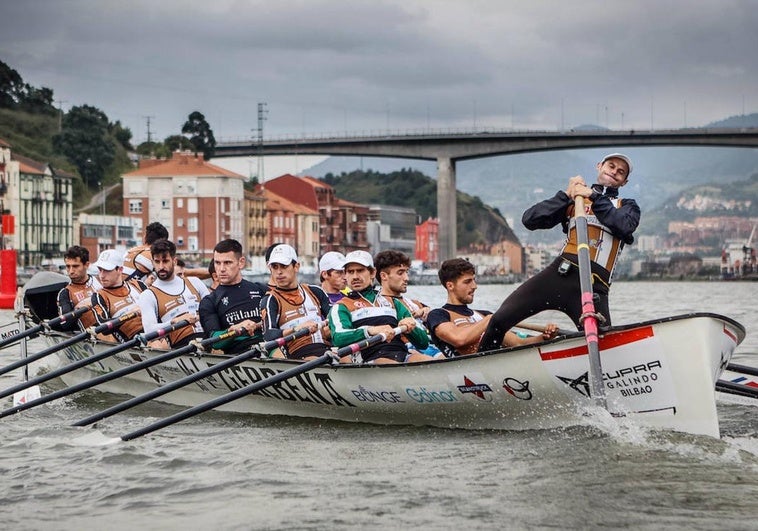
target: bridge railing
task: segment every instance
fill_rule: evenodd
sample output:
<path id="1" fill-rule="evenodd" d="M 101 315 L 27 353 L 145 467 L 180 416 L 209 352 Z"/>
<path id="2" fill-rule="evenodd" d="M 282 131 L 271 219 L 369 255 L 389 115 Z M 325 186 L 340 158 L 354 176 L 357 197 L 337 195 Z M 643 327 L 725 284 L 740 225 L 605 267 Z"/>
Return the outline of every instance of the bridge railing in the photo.
<path id="1" fill-rule="evenodd" d="M 598 129 L 536 130 L 487 127 L 473 127 L 469 128 L 424 128 L 397 130 L 373 130 L 283 134 L 266 136 L 263 140 L 264 144 L 271 143 L 338 140 L 347 141 L 377 140 L 381 139 L 426 138 L 458 136 L 489 135 L 505 135 L 522 136 L 526 134 L 543 135 L 560 135 L 575 136 L 599 134 L 609 135 L 650 134 L 662 135 L 669 134 L 693 134 L 738 133 L 754 132 L 757 128 L 689 128 L 644 130 L 636 129 L 620 130 Z M 249 145 L 258 143 L 257 137 L 219 137 L 219 145 Z"/>
<path id="2" fill-rule="evenodd" d="M 268 135 L 264 138 L 264 142 L 283 142 L 301 140 L 347 140 L 354 139 L 358 140 L 384 138 L 390 137 L 395 138 L 420 137 L 484 134 L 519 134 L 540 132 L 546 133 L 551 131 L 519 130 L 511 128 L 473 127 L 471 128 L 442 128 L 428 129 L 424 128 L 397 130 L 375 130 L 324 132 L 311 133 Z M 228 144 L 239 143 L 257 143 L 257 137 L 249 136 L 247 137 L 221 137 L 220 143 Z"/>

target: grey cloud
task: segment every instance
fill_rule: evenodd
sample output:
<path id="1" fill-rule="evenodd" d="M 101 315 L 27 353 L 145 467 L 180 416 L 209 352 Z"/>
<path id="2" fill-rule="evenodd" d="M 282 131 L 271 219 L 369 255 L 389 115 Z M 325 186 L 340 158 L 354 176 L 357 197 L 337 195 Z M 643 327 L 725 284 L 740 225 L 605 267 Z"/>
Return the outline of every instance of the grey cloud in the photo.
<path id="1" fill-rule="evenodd" d="M 739 112 L 743 100 L 749 112 L 754 109 L 758 72 L 753 56 L 758 46 L 758 12 L 753 2 L 741 0 L 693 3 L 688 0 L 605 2 L 599 0 L 545 1 L 362 1 L 179 1 L 131 1 L 41 0 L 9 3 L 0 22 L 0 55 L 29 82 L 49 86 L 69 105 L 91 103 L 130 126 L 138 140 L 144 137 L 144 116 L 153 115 L 159 134 L 173 132 L 192 110 L 204 112 L 220 136 L 249 134 L 256 123 L 256 102 L 269 102 L 268 133 L 392 127 L 445 127 L 479 125 L 527 127 L 568 127 L 590 122 L 627 127 L 698 125 Z"/>

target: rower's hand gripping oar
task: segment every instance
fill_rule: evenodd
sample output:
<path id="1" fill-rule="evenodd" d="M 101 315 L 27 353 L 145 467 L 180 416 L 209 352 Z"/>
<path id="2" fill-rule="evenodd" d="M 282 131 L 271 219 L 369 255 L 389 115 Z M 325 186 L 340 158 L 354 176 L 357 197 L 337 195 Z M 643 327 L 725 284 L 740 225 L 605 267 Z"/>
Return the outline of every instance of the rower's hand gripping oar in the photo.
<path id="1" fill-rule="evenodd" d="M 182 353 L 178 351 L 170 351 L 127 367 L 105 374 L 67 388 L 59 390 L 50 394 L 22 404 L 18 404 L 13 407 L 0 412 L 0 418 L 46 403 L 101 384 L 120 377 L 168 360 Z M 164 337 L 174 331 L 189 325 L 189 321 L 182 320 L 148 333 L 139 334 L 129 341 L 110 350 L 110 354 L 114 354 L 137 344 L 147 345 L 151 341 Z M 184 346 L 181 350 L 188 348 Z"/>
<path id="2" fill-rule="evenodd" d="M 47 373 L 7 389 L 0 391 L 0 399 L 45 382 L 89 364 L 94 363 L 127 348 L 122 345 L 115 351 L 111 350 L 105 351 L 95 355 L 84 358 L 73 363 L 65 365 L 58 369 Z M 122 315 L 101 325 L 97 328 L 93 328 L 90 332 L 93 336 L 98 333 L 115 330 L 128 321 L 141 316 L 140 312 L 137 310 Z M 108 327 L 103 329 L 98 331 L 100 327 Z M 14 399 L 14 403 L 18 402 Z"/>
<path id="3" fill-rule="evenodd" d="M 122 436 L 122 440 L 127 441 L 143 436 L 157 430 L 228 403 L 290 378 L 306 372 L 312 369 L 330 362 L 338 363 L 341 357 L 353 354 L 372 345 L 386 341 L 387 337 L 385 334 L 377 334 L 359 342 L 341 348 L 337 350 L 329 349 L 321 356 L 229 393 L 193 407 L 161 420 L 143 428 Z M 406 331 L 406 326 L 398 326 L 393 331 L 396 336 Z"/>
<path id="4" fill-rule="evenodd" d="M 534 323 L 522 322 L 515 325 L 514 324 L 514 328 L 519 328 L 527 330 L 536 331 L 545 334 L 548 330 L 547 326 Z M 556 333 L 558 335 L 571 335 L 577 333 L 575 330 L 569 330 L 557 328 Z"/>
<path id="5" fill-rule="evenodd" d="M 0 349 L 4 348 L 22 339 L 38 333 L 46 329 L 50 329 L 61 324 L 64 324 L 70 321 L 74 321 L 89 310 L 89 307 L 80 307 L 75 310 L 41 323 L 25 330 L 24 331 L 6 338 L 0 341 Z"/>
<path id="6" fill-rule="evenodd" d="M 83 332 L 30 356 L 20 360 L 0 369 L 0 375 L 29 364 L 77 343 L 91 336 L 93 337 L 97 334 L 110 332 L 122 325 L 126 321 L 118 317 L 95 327 L 91 327 Z M 132 318 L 131 311 L 128 315 Z"/>
<path id="7" fill-rule="evenodd" d="M 576 195 L 574 207 L 575 226 L 577 238 L 577 250 L 578 256 L 582 311 L 581 320 L 583 327 L 589 354 L 591 394 L 595 401 L 596 405 L 607 409 L 607 404 L 599 349 L 598 326 L 593 297 L 588 231 L 588 227 L 584 205 L 584 197 Z"/>
<path id="8" fill-rule="evenodd" d="M 161 386 L 153 390 L 118 404 L 72 424 L 72 426 L 86 426 L 136 406 L 217 373 L 254 357 L 265 357 L 269 351 L 282 346 L 290 341 L 310 334 L 309 328 L 302 328 L 288 335 L 268 341 L 261 342 L 249 350 L 180 379 Z"/>

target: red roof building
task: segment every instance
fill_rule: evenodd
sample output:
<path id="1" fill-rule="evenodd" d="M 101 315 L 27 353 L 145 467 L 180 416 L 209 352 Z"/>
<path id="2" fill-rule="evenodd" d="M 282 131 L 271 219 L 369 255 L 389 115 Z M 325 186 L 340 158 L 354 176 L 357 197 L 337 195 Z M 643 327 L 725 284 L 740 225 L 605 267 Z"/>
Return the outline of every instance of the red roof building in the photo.
<path id="1" fill-rule="evenodd" d="M 416 226 L 416 239 L 415 258 L 422 261 L 430 267 L 438 267 L 439 263 L 439 245 L 438 241 L 439 227 L 439 220 L 435 218 L 428 218 L 426 221 Z"/>
<path id="2" fill-rule="evenodd" d="M 265 183 L 265 189 L 270 190 L 293 203 L 301 205 L 318 212 L 320 231 L 318 256 L 330 251 L 339 251 L 345 253 L 354 250 L 370 250 L 366 236 L 366 226 L 368 211 L 368 207 L 337 198 L 332 187 L 320 180 L 310 177 L 297 177 L 290 174 L 286 174 Z"/>
<path id="3" fill-rule="evenodd" d="M 212 255 L 212 251 L 216 244 L 223 239 L 232 238 L 244 243 L 243 223 L 244 176 L 214 165 L 189 152 L 175 152 L 171 159 L 163 161 L 142 160 L 138 169 L 123 175 L 123 212 L 125 216 L 141 218 L 143 227 L 154 221 L 160 222 L 168 228 L 170 237 L 176 245 L 178 253 L 196 259 L 204 259 Z"/>

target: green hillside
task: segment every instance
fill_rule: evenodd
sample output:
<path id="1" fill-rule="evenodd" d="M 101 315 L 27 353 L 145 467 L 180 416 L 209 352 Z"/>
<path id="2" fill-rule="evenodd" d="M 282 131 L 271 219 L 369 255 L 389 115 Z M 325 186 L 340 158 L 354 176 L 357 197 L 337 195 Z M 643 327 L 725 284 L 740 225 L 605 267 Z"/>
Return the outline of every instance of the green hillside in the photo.
<path id="1" fill-rule="evenodd" d="M 432 217 L 437 217 L 437 204 L 436 181 L 416 170 L 403 169 L 386 174 L 373 171 L 354 171 L 336 176 L 330 173 L 326 174 L 322 180 L 334 187 L 338 197 L 363 204 L 382 204 L 413 208 L 422 220 Z M 475 245 L 488 245 L 502 240 L 519 241 L 499 211 L 483 203 L 479 197 L 469 195 L 459 191 L 457 195 L 457 239 L 459 248 L 465 248 Z"/>

